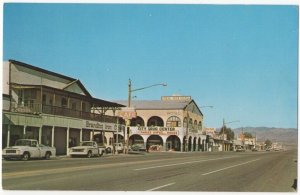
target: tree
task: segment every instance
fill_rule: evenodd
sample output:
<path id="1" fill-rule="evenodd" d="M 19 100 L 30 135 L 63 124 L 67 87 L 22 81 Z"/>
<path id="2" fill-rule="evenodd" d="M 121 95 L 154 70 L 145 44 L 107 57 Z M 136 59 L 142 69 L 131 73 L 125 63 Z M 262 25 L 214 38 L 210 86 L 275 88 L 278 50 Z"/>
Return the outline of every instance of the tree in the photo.
<path id="1" fill-rule="evenodd" d="M 224 134 L 228 135 L 227 136 L 227 140 L 234 140 L 234 132 L 230 129 L 232 128 L 228 128 L 225 126 L 221 128 L 221 133 L 220 131 L 221 135 L 223 134 L 223 130 L 224 130 Z"/>
<path id="2" fill-rule="evenodd" d="M 272 146 L 272 143 L 268 138 L 265 142 L 266 147 L 268 147 Z"/>
<path id="3" fill-rule="evenodd" d="M 245 138 L 253 138 L 252 134 L 247 132 L 245 132 L 243 133 Z"/>

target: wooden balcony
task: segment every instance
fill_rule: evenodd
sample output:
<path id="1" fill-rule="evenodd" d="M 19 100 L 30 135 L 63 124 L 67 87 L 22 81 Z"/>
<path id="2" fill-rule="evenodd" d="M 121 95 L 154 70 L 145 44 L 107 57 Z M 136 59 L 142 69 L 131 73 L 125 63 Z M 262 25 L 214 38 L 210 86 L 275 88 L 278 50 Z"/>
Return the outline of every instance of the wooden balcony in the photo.
<path id="1" fill-rule="evenodd" d="M 33 114 L 47 114 L 61 116 L 77 118 L 87 120 L 91 120 L 100 122 L 113 123 L 117 123 L 117 117 L 110 116 L 106 115 L 80 111 L 79 110 L 75 110 L 65 107 L 60 107 L 56 106 L 39 104 L 35 103 L 20 104 L 12 103 L 11 106 L 11 111 L 14 112 L 24 113 Z M 118 121 L 121 125 L 122 121 L 122 120 Z"/>

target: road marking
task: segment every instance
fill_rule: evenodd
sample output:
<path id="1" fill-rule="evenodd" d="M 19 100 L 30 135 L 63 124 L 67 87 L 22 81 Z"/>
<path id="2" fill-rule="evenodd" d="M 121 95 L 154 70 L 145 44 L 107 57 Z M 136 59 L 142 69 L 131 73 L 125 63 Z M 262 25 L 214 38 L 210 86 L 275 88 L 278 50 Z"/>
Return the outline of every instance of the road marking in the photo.
<path id="1" fill-rule="evenodd" d="M 159 186 L 145 191 L 152 191 L 163 188 L 169 186 L 176 184 L 174 183 L 170 183 L 165 185 Z"/>
<path id="2" fill-rule="evenodd" d="M 138 171 L 144 170 L 151 169 L 166 167 L 181 165 L 195 163 L 210 161 L 216 160 L 220 160 L 225 159 L 232 158 L 234 157 L 225 157 L 223 158 L 209 159 L 196 161 L 192 161 L 180 163 L 171 164 L 163 165 L 148 167 L 136 169 L 133 170 Z"/>
<path id="3" fill-rule="evenodd" d="M 113 167 L 125 165 L 134 165 L 136 164 L 146 162 L 144 161 L 134 161 L 130 162 L 124 162 L 112 164 L 103 164 L 89 165 L 85 165 L 73 167 L 53 168 L 49 169 L 45 168 L 41 170 L 37 170 L 27 171 L 16 172 L 2 173 L 2 179 L 8 179 L 24 177 L 35 176 L 50 174 L 55 174 L 71 172 L 78 171 L 82 171 L 94 169 L 103 168 Z M 154 162 L 161 161 L 161 159 L 157 160 L 151 160 L 151 162 Z M 150 161 L 145 161 L 148 162 Z"/>
<path id="4" fill-rule="evenodd" d="M 203 176 L 207 175 L 221 171 L 235 167 L 250 163 L 261 159 L 256 159 L 254 160 L 243 163 L 231 166 L 220 169 L 206 173 L 202 174 Z"/>

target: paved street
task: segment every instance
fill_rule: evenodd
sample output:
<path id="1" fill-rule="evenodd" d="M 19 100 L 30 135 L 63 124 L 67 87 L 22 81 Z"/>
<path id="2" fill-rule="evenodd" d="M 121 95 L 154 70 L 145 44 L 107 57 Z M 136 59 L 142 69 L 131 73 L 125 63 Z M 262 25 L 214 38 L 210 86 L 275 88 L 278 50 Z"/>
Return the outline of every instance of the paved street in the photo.
<path id="1" fill-rule="evenodd" d="M 82 158 L 73 158 L 60 157 L 48 161 L 44 160 L 16 161 L 3 161 L 2 165 L 3 173 L 2 185 L 5 190 L 78 190 L 117 191 L 216 191 L 255 192 L 292 192 L 296 190 L 293 187 L 295 179 L 297 178 L 297 150 L 287 150 L 289 151 L 269 152 L 245 152 L 185 153 L 153 153 L 130 155 L 106 156 L 88 159 Z"/>

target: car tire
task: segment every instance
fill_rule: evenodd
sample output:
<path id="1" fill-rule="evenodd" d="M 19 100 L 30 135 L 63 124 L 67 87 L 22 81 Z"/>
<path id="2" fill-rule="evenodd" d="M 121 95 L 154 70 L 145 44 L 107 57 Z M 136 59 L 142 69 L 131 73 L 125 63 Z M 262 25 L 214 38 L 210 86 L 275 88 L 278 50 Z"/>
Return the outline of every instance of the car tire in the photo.
<path id="1" fill-rule="evenodd" d="M 111 148 L 109 147 L 105 149 L 106 153 L 107 154 L 112 152 Z"/>
<path id="2" fill-rule="evenodd" d="M 87 156 L 87 158 L 91 158 L 92 156 L 92 152 L 90 151 L 88 151 Z"/>
<path id="3" fill-rule="evenodd" d="M 29 160 L 30 159 L 30 155 L 29 152 L 24 152 L 23 157 L 22 155 L 22 160 L 25 161 Z"/>
<path id="4" fill-rule="evenodd" d="M 50 152 L 46 152 L 45 157 L 46 160 L 49 160 L 51 155 L 51 153 Z"/>

